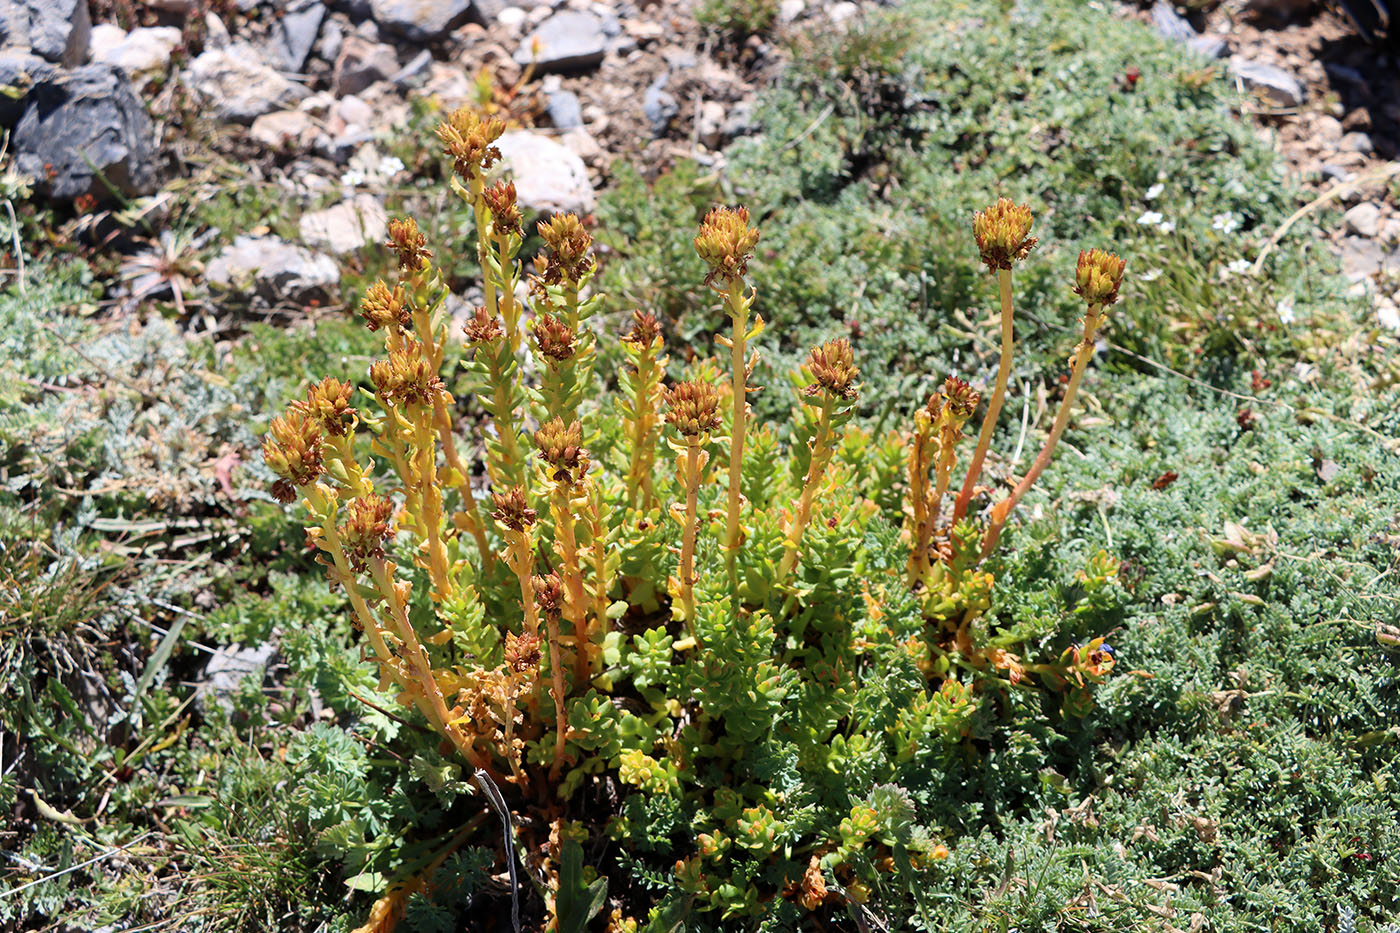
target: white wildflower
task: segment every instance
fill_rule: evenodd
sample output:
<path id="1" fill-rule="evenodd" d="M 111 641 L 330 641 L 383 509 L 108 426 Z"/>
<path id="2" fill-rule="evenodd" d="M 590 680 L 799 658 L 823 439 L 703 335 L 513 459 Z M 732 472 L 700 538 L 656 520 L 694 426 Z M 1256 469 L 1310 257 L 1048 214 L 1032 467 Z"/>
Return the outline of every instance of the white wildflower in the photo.
<path id="1" fill-rule="evenodd" d="M 1144 195 L 1144 200 L 1151 201 L 1161 195 L 1164 190 L 1164 185 L 1161 183 L 1155 183 L 1147 189 Z"/>
<path id="2" fill-rule="evenodd" d="M 1227 234 L 1234 232 L 1239 227 L 1239 221 L 1232 212 L 1225 212 L 1213 215 L 1212 220 L 1212 229 Z"/>
<path id="3" fill-rule="evenodd" d="M 1143 273 L 1138 277 L 1141 282 L 1148 283 L 1155 281 L 1162 276 L 1164 270 L 1159 267 L 1155 267 Z"/>
<path id="4" fill-rule="evenodd" d="M 364 173 L 354 169 L 344 172 L 340 179 L 341 184 L 348 187 L 354 187 L 363 186 L 366 182 L 366 177 Z"/>
<path id="5" fill-rule="evenodd" d="M 1174 232 L 1176 228 L 1175 223 L 1171 221 L 1164 221 L 1157 226 L 1160 232 L 1167 234 Z"/>
<path id="6" fill-rule="evenodd" d="M 1249 272 L 1253 265 L 1249 260 L 1241 258 L 1232 261 L 1225 267 L 1230 274 L 1237 275 L 1243 275 Z"/>
<path id="7" fill-rule="evenodd" d="M 377 166 L 377 174 L 388 180 L 405 169 L 405 165 L 403 161 L 395 156 L 386 156 L 381 158 Z"/>
<path id="8" fill-rule="evenodd" d="M 1289 325 L 1293 323 L 1295 319 L 1294 296 L 1288 295 L 1278 301 L 1276 305 L 1276 309 L 1280 322 L 1285 325 Z"/>
<path id="9" fill-rule="evenodd" d="M 1137 224 L 1146 226 L 1151 225 L 1157 225 L 1163 222 L 1163 216 L 1160 212 L 1154 211 L 1146 211 L 1136 220 Z"/>

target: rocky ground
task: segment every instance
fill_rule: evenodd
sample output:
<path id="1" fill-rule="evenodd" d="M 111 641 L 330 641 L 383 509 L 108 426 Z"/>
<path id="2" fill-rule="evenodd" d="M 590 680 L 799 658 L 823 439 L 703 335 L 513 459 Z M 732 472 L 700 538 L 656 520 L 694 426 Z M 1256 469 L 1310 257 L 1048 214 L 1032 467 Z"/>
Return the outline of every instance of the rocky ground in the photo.
<path id="1" fill-rule="evenodd" d="M 1215 67 L 1227 68 L 1242 90 L 1250 91 L 1260 134 L 1276 146 L 1298 183 L 1343 212 L 1328 241 L 1358 291 L 1373 295 L 1380 323 L 1400 330 L 1400 218 L 1400 175 L 1394 160 L 1400 152 L 1400 45 L 1368 42 L 1341 7 L 1312 0 L 1229 0 L 1216 4 L 1174 5 L 1166 0 L 1120 3 L 1122 14 L 1149 22 L 1161 35 L 1182 41 Z"/>

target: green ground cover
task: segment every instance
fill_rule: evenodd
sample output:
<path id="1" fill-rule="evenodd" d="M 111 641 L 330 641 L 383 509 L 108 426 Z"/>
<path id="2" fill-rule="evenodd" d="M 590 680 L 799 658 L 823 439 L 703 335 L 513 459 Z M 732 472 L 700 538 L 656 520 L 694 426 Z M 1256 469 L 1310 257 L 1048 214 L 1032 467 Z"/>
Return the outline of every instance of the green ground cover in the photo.
<path id="1" fill-rule="evenodd" d="M 851 336 L 866 379 L 865 423 L 895 428 L 949 370 L 987 382 L 995 369 L 994 285 L 977 264 L 968 217 L 1000 194 L 1031 203 L 1043 243 L 1017 280 L 1021 354 L 995 450 L 1032 449 L 1050 415 L 1078 313 L 1065 285 L 1079 244 L 1112 246 L 1129 260 L 1129 278 L 1060 455 L 1008 536 L 994 611 L 1000 626 L 1030 630 L 1086 599 L 1074 575 L 1100 548 L 1124 562 L 1122 599 L 1093 623 L 1106 626 L 1120 665 L 1088 718 L 1072 723 L 1047 707 L 1012 710 L 982 743 L 901 779 L 920 832 L 947 845 L 948 858 L 880 876 L 864 907 L 822 915 L 834 928 L 986 930 L 1386 930 L 1400 918 L 1400 756 L 1396 558 L 1400 535 L 1396 346 L 1344 295 L 1333 264 L 1300 224 L 1251 278 L 1242 267 L 1298 201 L 1234 107 L 1226 81 L 1142 29 L 1064 0 L 1009 4 L 936 0 L 876 13 L 849 35 L 811 38 L 757 113 L 762 135 L 735 145 L 722 180 L 684 164 L 651 185 L 625 172 L 599 212 L 600 236 L 612 250 L 601 280 L 617 320 L 631 306 L 664 312 L 673 360 L 708 351 L 715 324 L 690 241 L 698 215 L 716 199 L 749 203 L 764 229 L 753 271 L 768 324 L 756 408 L 774 418 L 788 410 L 779 375 L 814 341 Z M 117 921 L 157 929 L 350 929 L 362 922 L 385 873 L 426 854 L 482 808 L 443 759 L 378 694 L 343 607 L 300 546 L 300 526 L 263 492 L 270 478 L 254 451 L 269 416 L 319 374 L 361 372 L 375 341 L 351 321 L 323 314 L 314 328 L 252 327 L 233 348 L 209 346 L 153 313 L 138 327 L 104 327 L 91 312 L 102 286 L 82 262 L 38 263 L 0 301 L 0 806 L 0 923 L 24 929 L 93 929 Z M 467 848 L 440 870 L 437 893 L 411 901 L 406 930 L 457 929 L 502 896 L 485 848 Z M 280 650 L 266 681 L 248 680 L 221 704 L 194 697 L 209 648 L 274 641 Z M 667 828 L 633 863 L 636 892 L 667 888 L 687 830 L 658 803 L 639 820 Z M 850 801 L 865 800 L 882 778 L 855 755 L 843 774 Z M 766 910 L 769 930 L 803 923 L 790 900 Z M 876 529 L 861 546 L 871 554 L 894 545 Z"/>

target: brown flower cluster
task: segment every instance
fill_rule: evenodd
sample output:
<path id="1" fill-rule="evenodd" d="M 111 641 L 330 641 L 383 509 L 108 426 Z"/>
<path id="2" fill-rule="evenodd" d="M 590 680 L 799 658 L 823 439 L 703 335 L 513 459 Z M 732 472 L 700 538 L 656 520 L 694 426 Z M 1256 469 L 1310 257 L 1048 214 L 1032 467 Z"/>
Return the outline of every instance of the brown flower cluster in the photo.
<path id="1" fill-rule="evenodd" d="M 527 631 L 518 636 L 508 631 L 504 643 L 504 654 L 506 662 L 512 671 L 518 674 L 525 674 L 537 669 L 541 659 L 541 649 L 539 636 Z"/>
<path id="2" fill-rule="evenodd" d="M 575 334 L 564 320 L 552 315 L 542 314 L 534 322 L 531 331 L 542 356 L 560 363 L 573 357 L 575 353 Z"/>
<path id="3" fill-rule="evenodd" d="M 499 321 L 490 314 L 484 306 L 476 306 L 472 316 L 462 327 L 467 341 L 473 347 L 492 345 L 504 337 L 504 331 Z"/>
<path id="4" fill-rule="evenodd" d="M 491 493 L 494 509 L 490 514 L 493 519 L 509 530 L 520 532 L 525 531 L 534 525 L 538 518 L 538 512 L 529 506 L 524 488 L 516 486 L 503 493 Z"/>
<path id="5" fill-rule="evenodd" d="M 1015 262 L 1023 260 L 1038 242 L 1036 238 L 1029 235 L 1034 220 L 1028 206 L 1016 204 L 1008 198 L 1001 198 L 991 207 L 974 214 L 974 234 L 982 260 L 987 266 L 989 271 L 1010 270 Z"/>
<path id="6" fill-rule="evenodd" d="M 273 488 L 273 495 L 284 503 L 294 501 L 295 488 L 313 483 L 323 472 L 322 430 L 315 419 L 300 411 L 294 409 L 273 419 L 263 443 L 263 456 L 268 467 L 280 478 Z"/>
<path id="7" fill-rule="evenodd" d="M 343 436 L 354 428 L 357 412 L 350 404 L 353 387 L 332 377 L 325 377 L 321 382 L 309 388 L 304 400 L 293 402 L 291 407 L 314 421 L 322 431 L 333 436 Z"/>
<path id="8" fill-rule="evenodd" d="M 567 425 L 557 417 L 543 425 L 534 433 L 533 439 L 541 458 L 553 468 L 551 476 L 555 481 L 574 483 L 580 481 L 589 469 L 589 454 L 582 446 L 583 435 L 581 423 L 576 420 Z"/>
<path id="9" fill-rule="evenodd" d="M 350 500 L 347 504 L 345 521 L 338 526 L 337 532 L 350 564 L 357 570 L 362 570 L 370 559 L 384 559 L 383 543 L 393 535 L 392 520 L 395 509 L 391 500 L 373 493 Z"/>
<path id="10" fill-rule="evenodd" d="M 453 172 L 464 182 L 470 182 L 472 178 L 490 168 L 501 156 L 500 151 L 494 144 L 505 131 L 506 125 L 500 118 L 484 117 L 471 108 L 463 107 L 454 111 L 437 126 L 436 133 L 443 144 L 444 152 L 454 160 Z"/>
<path id="11" fill-rule="evenodd" d="M 705 279 L 708 286 L 717 278 L 732 280 L 747 274 L 747 266 L 759 237 L 759 231 L 749 226 L 750 215 L 746 207 L 740 206 L 735 208 L 714 207 L 704 216 L 699 233 L 693 241 L 698 255 L 711 267 Z"/>
<path id="12" fill-rule="evenodd" d="M 661 330 L 659 322 L 655 315 L 635 309 L 632 313 L 632 325 L 628 333 L 623 336 L 622 340 L 639 348 L 649 347 L 661 339 Z"/>
<path id="13" fill-rule="evenodd" d="M 854 363 L 853 349 L 847 339 L 840 338 L 811 349 L 806 365 L 812 372 L 815 382 L 805 388 L 804 392 L 809 397 L 824 392 L 835 398 L 847 401 L 857 398 L 859 370 Z"/>
<path id="14" fill-rule="evenodd" d="M 442 381 L 428 360 L 423 357 L 423 344 L 409 337 L 402 346 L 392 350 L 388 359 L 374 362 L 370 367 L 369 376 L 379 395 L 386 400 L 405 405 L 415 404 L 432 405 L 444 390 Z"/>
<path id="15" fill-rule="evenodd" d="M 517 193 L 514 183 L 510 181 L 501 181 L 483 191 L 483 198 L 492 216 L 493 226 L 497 234 L 522 234 L 522 216 L 517 204 Z"/>
<path id="16" fill-rule="evenodd" d="M 534 575 L 531 580 L 536 602 L 540 610 L 547 615 L 560 612 L 564 601 L 563 587 L 561 578 L 558 573 L 552 572 L 545 576 Z"/>
<path id="17" fill-rule="evenodd" d="M 593 269 L 593 260 L 590 254 L 592 238 L 576 213 L 563 213 L 539 224 L 538 231 L 550 250 L 541 276 L 546 284 L 557 284 L 564 280 L 576 285 Z"/>
<path id="18" fill-rule="evenodd" d="M 665 398 L 667 423 L 672 425 L 684 436 L 690 438 L 701 437 L 721 426 L 721 420 L 718 413 L 719 399 L 718 392 L 714 386 L 708 383 L 688 381 L 679 383 L 666 391 Z"/>
<path id="19" fill-rule="evenodd" d="M 980 401 L 980 394 L 971 388 L 969 383 L 953 376 L 947 376 L 941 392 L 941 403 L 947 407 L 951 416 L 960 420 L 965 420 L 972 415 Z M 931 399 L 930 407 L 931 413 L 933 402 Z"/>
<path id="20" fill-rule="evenodd" d="M 426 237 L 421 233 L 415 219 L 411 218 L 389 220 L 388 226 L 388 240 L 386 245 L 397 253 L 400 271 L 411 273 L 419 271 L 433 255 L 426 247 Z"/>

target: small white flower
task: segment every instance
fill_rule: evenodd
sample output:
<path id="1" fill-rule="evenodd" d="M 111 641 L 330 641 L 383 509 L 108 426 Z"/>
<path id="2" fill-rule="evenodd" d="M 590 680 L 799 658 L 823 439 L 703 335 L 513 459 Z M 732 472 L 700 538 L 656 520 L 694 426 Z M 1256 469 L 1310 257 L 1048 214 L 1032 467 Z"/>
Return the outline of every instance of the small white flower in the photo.
<path id="1" fill-rule="evenodd" d="M 402 160 L 395 156 L 384 156 L 379 162 L 377 168 L 377 173 L 386 179 L 392 178 L 392 177 L 405 169 L 405 165 Z"/>
<path id="2" fill-rule="evenodd" d="M 363 172 L 356 170 L 348 170 L 340 177 L 340 183 L 345 186 L 352 187 L 363 186 L 366 182 L 366 177 Z"/>
<path id="3" fill-rule="evenodd" d="M 1281 323 L 1285 325 L 1289 325 L 1293 323 L 1295 319 L 1294 296 L 1288 295 L 1278 301 L 1276 305 L 1276 311 Z"/>
<path id="4" fill-rule="evenodd" d="M 1380 324 L 1391 331 L 1400 331 L 1400 312 L 1395 303 L 1388 301 L 1382 301 L 1377 308 L 1377 317 Z"/>
<path id="5" fill-rule="evenodd" d="M 1155 267 L 1137 276 L 1141 282 L 1149 283 L 1154 281 L 1161 277 L 1164 270 L 1159 267 Z"/>
<path id="6" fill-rule="evenodd" d="M 1251 270 L 1253 264 L 1247 259 L 1240 258 L 1229 263 L 1226 268 L 1229 273 L 1235 275 L 1243 275 L 1247 273 Z"/>
<path id="7" fill-rule="evenodd" d="M 1157 225 L 1159 230 L 1159 231 L 1165 234 L 1173 233 L 1176 228 L 1175 222 L 1169 221 L 1165 221 Z"/>
<path id="8" fill-rule="evenodd" d="M 1232 212 L 1225 212 L 1213 215 L 1212 220 L 1212 229 L 1228 234 L 1233 232 L 1239 227 L 1239 221 Z"/>
<path id="9" fill-rule="evenodd" d="M 1154 211 L 1146 211 L 1135 221 L 1140 225 L 1155 225 L 1160 224 L 1163 220 L 1163 216 L 1160 212 Z"/>
<path id="10" fill-rule="evenodd" d="M 1164 189 L 1163 183 L 1155 183 L 1147 189 L 1144 195 L 1144 200 L 1151 201 L 1160 196 Z"/>

